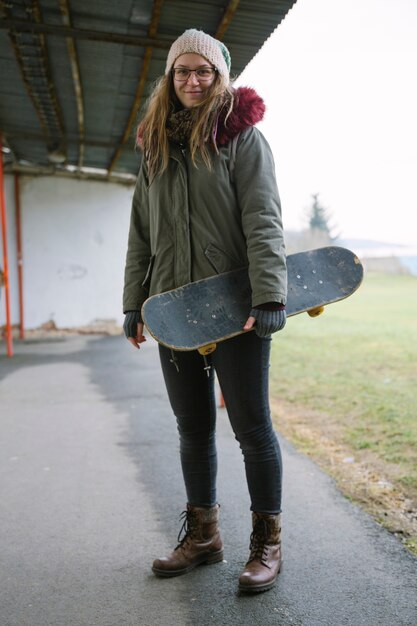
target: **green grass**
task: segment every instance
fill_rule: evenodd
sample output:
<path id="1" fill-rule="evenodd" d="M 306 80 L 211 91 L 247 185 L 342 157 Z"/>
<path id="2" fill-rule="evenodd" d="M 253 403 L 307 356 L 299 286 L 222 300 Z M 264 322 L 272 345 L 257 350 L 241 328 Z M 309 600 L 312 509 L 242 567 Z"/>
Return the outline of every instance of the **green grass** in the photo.
<path id="1" fill-rule="evenodd" d="M 358 292 L 346 300 L 328 307 L 323 315 L 313 319 L 305 314 L 289 319 L 284 332 L 274 335 L 271 374 L 271 392 L 275 396 L 293 404 L 317 410 L 341 428 L 343 441 L 354 450 L 371 450 L 386 463 L 397 465 L 397 478 L 406 490 L 417 491 L 417 277 L 368 274 Z"/>

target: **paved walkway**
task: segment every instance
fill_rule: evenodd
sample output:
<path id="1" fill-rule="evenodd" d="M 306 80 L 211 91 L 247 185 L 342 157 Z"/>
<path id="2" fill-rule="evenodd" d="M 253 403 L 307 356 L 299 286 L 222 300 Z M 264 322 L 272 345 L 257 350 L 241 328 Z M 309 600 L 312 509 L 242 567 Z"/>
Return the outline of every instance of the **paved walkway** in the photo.
<path id="1" fill-rule="evenodd" d="M 284 527 L 284 568 L 275 590 L 252 597 L 238 596 L 236 588 L 237 578 L 246 556 L 250 527 L 249 503 L 244 482 L 242 456 L 231 432 L 224 409 L 219 411 L 219 493 L 227 562 L 199 568 L 187 576 L 163 580 L 153 577 L 149 564 L 173 545 L 179 529 L 178 516 L 186 501 L 180 475 L 175 424 L 163 388 L 155 344 L 150 341 L 137 353 L 120 337 L 79 337 L 17 344 L 14 360 L 0 355 L 0 626 L 207 626 L 211 625 L 262 626 L 417 626 L 417 560 L 410 556 L 398 541 L 340 495 L 331 479 L 282 440 L 285 470 Z"/>

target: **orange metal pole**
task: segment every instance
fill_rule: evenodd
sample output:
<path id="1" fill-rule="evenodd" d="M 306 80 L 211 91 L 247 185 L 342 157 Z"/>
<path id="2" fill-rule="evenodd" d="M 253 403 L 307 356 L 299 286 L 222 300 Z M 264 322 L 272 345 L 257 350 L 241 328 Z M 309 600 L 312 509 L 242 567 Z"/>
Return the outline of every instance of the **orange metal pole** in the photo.
<path id="1" fill-rule="evenodd" d="M 3 154 L 2 149 L 3 145 L 2 140 L 2 136 L 0 133 L 0 205 L 2 229 L 3 255 L 3 266 L 5 291 L 6 313 L 6 334 L 7 354 L 9 357 L 13 356 L 13 349 L 12 334 L 10 310 L 9 277 L 8 266 L 7 243 L 7 227 L 6 210 L 4 188 L 3 161 Z"/>
<path id="2" fill-rule="evenodd" d="M 19 297 L 19 333 L 20 339 L 24 339 L 25 335 L 24 330 L 24 309 L 23 286 L 23 264 L 22 245 L 21 222 L 20 191 L 19 174 L 14 175 L 16 221 L 17 249 L 18 279 Z"/>

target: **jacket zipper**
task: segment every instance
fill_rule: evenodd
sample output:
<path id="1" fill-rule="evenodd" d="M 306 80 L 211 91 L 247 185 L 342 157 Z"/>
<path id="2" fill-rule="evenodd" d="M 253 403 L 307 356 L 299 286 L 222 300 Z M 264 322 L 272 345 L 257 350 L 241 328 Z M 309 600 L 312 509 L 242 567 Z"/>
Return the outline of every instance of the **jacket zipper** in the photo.
<path id="1" fill-rule="evenodd" d="M 188 171 L 186 157 L 186 146 L 183 144 L 179 144 L 179 147 L 183 156 L 184 165 L 186 182 L 187 196 L 187 203 L 189 198 L 188 181 Z M 175 252 L 176 260 L 178 253 L 182 255 L 183 251 L 179 250 L 178 241 L 178 229 L 177 220 L 174 220 L 175 232 Z M 182 284 L 182 280 L 180 281 L 178 280 L 177 267 L 177 260 L 175 264 L 175 277 L 174 279 L 177 285 L 180 283 Z M 191 275 L 191 268 L 189 268 L 189 272 Z M 188 279 L 191 279 L 191 276 L 188 276 Z M 188 237 L 190 237 L 190 233 L 188 233 Z M 181 227 L 181 224 L 178 226 Z"/>

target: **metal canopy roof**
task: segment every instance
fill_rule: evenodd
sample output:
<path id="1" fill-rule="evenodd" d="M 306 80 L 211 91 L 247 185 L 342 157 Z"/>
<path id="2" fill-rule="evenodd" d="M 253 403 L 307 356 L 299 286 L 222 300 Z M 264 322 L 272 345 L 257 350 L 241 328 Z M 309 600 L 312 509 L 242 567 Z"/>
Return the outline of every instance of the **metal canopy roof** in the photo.
<path id="1" fill-rule="evenodd" d="M 164 73 L 167 51 L 174 40 L 187 28 L 200 28 L 225 42 L 231 53 L 233 76 L 239 75 L 297 0 L 116 0 L 0 0 L 0 131 L 3 135 L 5 171 L 38 174 L 53 174 L 129 182 L 134 181 L 139 165 L 139 155 L 134 149 L 135 129 L 141 108 L 149 95 L 154 81 Z"/>

